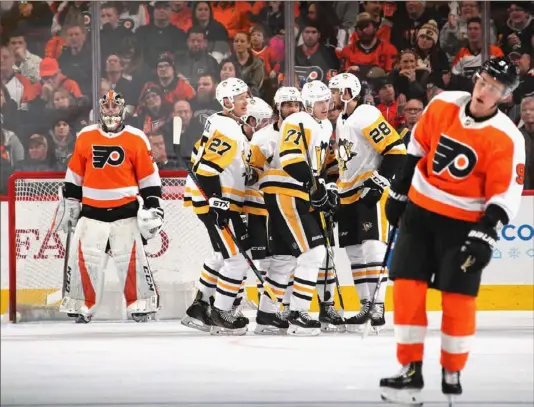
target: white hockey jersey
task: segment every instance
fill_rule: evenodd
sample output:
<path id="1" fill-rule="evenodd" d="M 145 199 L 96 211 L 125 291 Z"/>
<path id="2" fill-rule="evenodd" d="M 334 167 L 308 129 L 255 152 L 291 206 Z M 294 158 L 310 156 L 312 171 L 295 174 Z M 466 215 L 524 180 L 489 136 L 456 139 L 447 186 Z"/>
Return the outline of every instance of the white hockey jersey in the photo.
<path id="1" fill-rule="evenodd" d="M 379 169 L 383 156 L 389 154 L 406 154 L 406 149 L 398 133 L 391 126 L 376 107 L 364 104 L 358 106 L 350 116 L 340 115 L 337 121 L 336 128 L 337 156 L 339 172 L 338 186 L 341 204 L 350 204 L 358 200 L 362 192 L 361 186 L 371 175 L 374 171 Z"/>
<path id="2" fill-rule="evenodd" d="M 221 187 L 222 196 L 230 201 L 230 211 L 242 212 L 245 193 L 246 158 L 249 148 L 247 139 L 240 125 L 233 119 L 221 113 L 215 113 L 207 119 L 203 134 L 192 154 L 193 172 L 204 177 L 219 176 Z M 186 182 L 186 189 L 184 197 L 184 205 L 188 206 L 187 202 L 192 202 L 196 214 L 207 213 L 209 209 L 208 204 L 189 176 Z"/>
<path id="3" fill-rule="evenodd" d="M 267 216 L 268 214 L 263 197 L 263 193 L 260 189 L 261 184 L 267 171 L 271 168 L 271 161 L 273 157 L 276 145 L 280 137 L 280 133 L 277 122 L 261 129 L 254 134 L 250 142 L 250 149 L 247 158 L 247 163 L 259 172 L 259 177 L 258 182 L 251 186 L 247 186 L 245 195 L 244 212 L 258 215 Z"/>
<path id="4" fill-rule="evenodd" d="M 278 141 L 275 145 L 270 167 L 263 177 L 261 188 L 264 193 L 279 194 L 297 197 L 309 202 L 309 190 L 303 183 L 291 177 L 284 169 L 288 165 L 300 162 L 306 162 L 317 175 L 324 169 L 329 145 L 333 130 L 331 123 L 327 119 L 319 122 L 312 118 L 308 113 L 299 112 L 291 115 L 283 121 Z M 305 151 L 303 137 L 305 137 L 308 147 L 308 152 Z M 304 132 L 303 136 L 299 125 L 303 124 Z"/>

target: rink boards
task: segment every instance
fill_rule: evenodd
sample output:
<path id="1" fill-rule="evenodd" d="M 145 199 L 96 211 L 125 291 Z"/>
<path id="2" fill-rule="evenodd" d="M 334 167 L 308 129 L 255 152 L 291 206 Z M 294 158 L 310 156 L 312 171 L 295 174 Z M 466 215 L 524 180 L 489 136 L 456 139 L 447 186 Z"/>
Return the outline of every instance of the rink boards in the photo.
<path id="1" fill-rule="evenodd" d="M 482 310 L 534 310 L 534 195 L 523 196 L 519 214 L 510 225 L 505 226 L 499 233 L 499 241 L 494 253 L 492 262 L 483 275 L 483 282 L 478 299 L 478 307 Z M 64 234 L 50 238 L 45 230 L 34 231 L 35 225 L 50 225 L 42 221 L 41 214 L 31 210 L 32 202 L 22 202 L 17 204 L 27 206 L 24 210 L 25 215 L 17 225 L 17 237 L 18 241 L 17 262 L 21 267 L 31 261 L 33 275 L 26 275 L 18 278 L 18 301 L 40 305 L 47 295 L 59 290 L 63 263 L 63 249 L 57 246 L 64 245 Z M 167 219 L 179 210 L 176 217 L 178 224 L 173 224 L 166 220 L 165 235 L 151 241 L 148 250 L 152 266 L 163 274 L 166 282 L 178 282 L 197 281 L 202 262 L 210 252 L 209 242 L 203 227 L 188 208 L 184 208 L 174 202 L 172 211 L 166 211 Z M 7 202 L 0 202 L 1 250 L 1 296 L 0 313 L 4 313 L 7 308 L 9 277 L 9 239 Z M 359 302 L 353 285 L 350 264 L 344 251 L 336 248 L 335 252 L 336 264 L 346 310 L 355 310 L 359 309 Z M 428 307 L 432 310 L 439 310 L 441 301 L 438 292 L 430 291 L 428 298 Z M 256 298 L 255 280 L 251 272 L 247 281 L 249 298 Z M 53 213 L 56 202 L 40 203 L 40 205 L 51 205 L 44 213 Z M 115 273 L 112 260 L 106 273 L 113 277 Z M 386 303 L 391 307 L 391 287 L 388 287 L 388 299 Z M 183 243 L 184 228 L 187 229 L 187 247 Z M 317 310 L 317 303 L 314 299 L 313 310 Z M 187 226 L 180 228 L 180 222 Z"/>

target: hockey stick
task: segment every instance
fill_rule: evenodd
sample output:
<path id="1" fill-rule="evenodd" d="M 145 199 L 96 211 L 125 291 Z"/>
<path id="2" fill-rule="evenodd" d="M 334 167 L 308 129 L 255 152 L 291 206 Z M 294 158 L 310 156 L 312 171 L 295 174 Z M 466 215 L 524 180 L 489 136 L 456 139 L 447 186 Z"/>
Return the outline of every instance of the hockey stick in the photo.
<path id="1" fill-rule="evenodd" d="M 250 257 L 242 247 L 237 238 L 228 225 L 226 225 L 224 230 L 229 235 L 239 251 L 243 256 L 251 269 L 261 283 L 264 290 L 273 302 L 278 303 L 278 299 L 269 285 L 265 280 L 258 269 L 256 267 Z M 173 117 L 173 146 L 176 154 L 180 157 L 180 146 L 182 122 L 179 117 Z M 203 188 L 202 188 L 198 179 L 193 171 L 189 160 L 184 159 L 186 170 L 197 188 L 206 202 L 208 203 L 209 199 Z M 197 162 L 202 158 L 203 152 L 200 157 L 197 158 Z"/>
<path id="2" fill-rule="evenodd" d="M 63 280 L 62 289 L 55 291 L 52 293 L 47 295 L 46 300 L 46 305 L 50 305 L 55 303 L 61 300 L 65 296 L 65 292 L 67 279 L 68 263 L 69 259 L 70 247 L 72 232 L 72 225 L 71 221 L 68 221 L 68 225 L 67 232 L 65 248 L 65 255 L 63 267 Z"/>
<path id="3" fill-rule="evenodd" d="M 333 269 L 334 274 L 336 282 L 336 287 L 338 294 L 340 303 L 341 313 L 342 315 L 345 309 L 344 304 L 342 297 L 340 288 L 339 281 L 335 267 L 332 247 L 331 247 L 329 235 L 327 226 L 325 218 L 323 211 L 319 211 L 319 215 L 321 224 L 322 231 L 325 238 L 325 245 L 327 250 L 327 254 L 325 276 L 325 290 L 326 288 L 327 279 L 328 271 L 328 263 L 330 258 L 332 259 Z M 303 123 L 299 123 L 299 127 L 302 137 L 306 153 L 306 157 L 310 174 L 312 180 L 313 188 L 317 191 L 317 182 L 313 173 L 312 165 L 312 161 L 310 156 L 309 147 L 306 138 Z"/>
<path id="4" fill-rule="evenodd" d="M 380 272 L 378 276 L 378 280 L 373 294 L 372 300 L 370 304 L 369 310 L 370 310 L 368 318 L 364 326 L 362 333 L 362 339 L 366 338 L 369 332 L 371 324 L 371 316 L 372 310 L 376 302 L 378 295 L 382 282 L 382 278 L 385 272 L 391 251 L 397 228 L 395 225 L 391 230 L 389 236 L 385 255 L 382 263 Z"/>

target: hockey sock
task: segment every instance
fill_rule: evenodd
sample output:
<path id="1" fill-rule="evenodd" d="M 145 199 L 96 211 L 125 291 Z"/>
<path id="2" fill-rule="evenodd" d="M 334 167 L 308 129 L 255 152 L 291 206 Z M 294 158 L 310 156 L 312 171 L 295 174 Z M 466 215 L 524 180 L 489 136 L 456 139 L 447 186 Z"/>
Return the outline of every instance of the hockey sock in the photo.
<path id="1" fill-rule="evenodd" d="M 365 263 L 365 259 L 362 245 L 352 245 L 345 248 L 348 257 L 351 264 L 351 267 L 354 284 L 358 293 L 359 301 L 370 301 L 372 293 L 369 292 L 369 288 L 367 282 L 367 277 L 366 272 L 367 266 Z"/>
<path id="2" fill-rule="evenodd" d="M 324 303 L 334 303 L 335 281 L 335 273 L 332 264 L 333 259 L 329 259 L 328 264 L 329 262 L 328 272 L 326 269 L 326 262 L 323 262 L 323 266 L 321 267 L 318 275 L 316 288 L 320 301 Z M 326 286 L 326 294 L 325 291 L 325 284 Z"/>
<path id="3" fill-rule="evenodd" d="M 214 295 L 219 275 L 219 272 L 222 267 L 224 262 L 221 253 L 215 252 L 211 259 L 206 260 L 202 268 L 201 272 L 199 288 L 203 295 L 203 300 L 208 302 L 210 297 Z"/>
<path id="4" fill-rule="evenodd" d="M 366 267 L 365 278 L 369 293 L 371 298 L 373 296 L 379 280 L 379 275 L 382 282 L 380 286 L 379 291 L 377 298 L 376 303 L 384 303 L 386 293 L 388 276 L 387 278 L 387 269 L 380 277 L 381 263 L 368 263 Z"/>
<path id="5" fill-rule="evenodd" d="M 393 286 L 394 314 L 394 325 L 395 335 L 397 342 L 397 358 L 399 362 L 403 366 L 412 362 L 423 361 L 424 343 L 428 321 L 426 311 L 426 296 L 428 285 L 426 282 L 406 279 L 396 279 Z"/>
<path id="6" fill-rule="evenodd" d="M 291 299 L 293 293 L 294 275 L 295 277 L 294 272 L 290 274 L 288 282 L 287 287 L 282 300 L 282 304 L 286 305 L 290 305 Z"/>
<path id="7" fill-rule="evenodd" d="M 319 270 L 326 255 L 326 248 L 323 246 L 317 246 L 306 252 L 301 254 L 297 259 L 297 265 L 295 272 L 293 287 L 293 293 L 291 298 L 290 307 L 291 311 L 303 311 L 308 312 L 310 307 L 311 301 L 315 292 L 316 283 Z"/>
<path id="8" fill-rule="evenodd" d="M 463 370 L 467 361 L 471 344 L 476 328 L 476 297 L 460 294 L 442 292 L 442 306 L 443 310 L 441 332 L 441 365 L 447 370 L 452 372 Z"/>
<path id="9" fill-rule="evenodd" d="M 219 273 L 219 277 L 217 281 L 214 306 L 221 310 L 226 311 L 231 309 L 238 294 L 242 286 L 244 278 L 248 270 L 248 266 L 242 254 L 237 255 L 224 260 L 224 264 Z"/>
<path id="10" fill-rule="evenodd" d="M 276 312 L 278 309 L 278 304 L 283 302 L 287 291 L 288 281 L 296 266 L 297 262 L 296 258 L 294 256 L 286 255 L 276 255 L 272 257 L 269 270 L 266 277 L 266 281 L 270 286 L 277 298 L 277 303 L 275 303 L 269 299 L 267 295 L 262 295 L 259 308 L 261 311 L 268 312 Z M 289 296 L 287 304 L 290 300 Z"/>

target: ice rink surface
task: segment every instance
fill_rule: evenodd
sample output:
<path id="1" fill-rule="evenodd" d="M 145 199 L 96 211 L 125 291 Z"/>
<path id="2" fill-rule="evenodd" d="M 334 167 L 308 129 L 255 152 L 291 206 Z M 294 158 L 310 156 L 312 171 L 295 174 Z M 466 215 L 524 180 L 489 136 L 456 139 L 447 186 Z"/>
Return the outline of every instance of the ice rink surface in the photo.
<path id="1" fill-rule="evenodd" d="M 380 377 L 397 373 L 398 367 L 395 356 L 395 343 L 389 314 L 388 328 L 378 336 L 370 336 L 364 340 L 357 334 L 332 334 L 309 338 L 258 336 L 250 333 L 242 337 L 215 337 L 183 327 L 179 322 L 151 322 L 147 324 L 96 322 L 86 325 L 70 323 L 50 323 L 2 324 L 1 333 L 1 405 L 6 406 L 197 406 L 366 406 L 387 405 L 380 400 L 378 385 Z M 530 312 L 480 312 L 478 316 L 478 330 L 468 364 L 462 376 L 464 394 L 455 405 L 493 407 L 516 406 L 534 406 L 534 314 Z M 429 313 L 430 326 L 427 337 L 424 370 L 426 386 L 423 393 L 427 406 L 447 406 L 440 390 L 439 343 L 440 313 Z"/>

